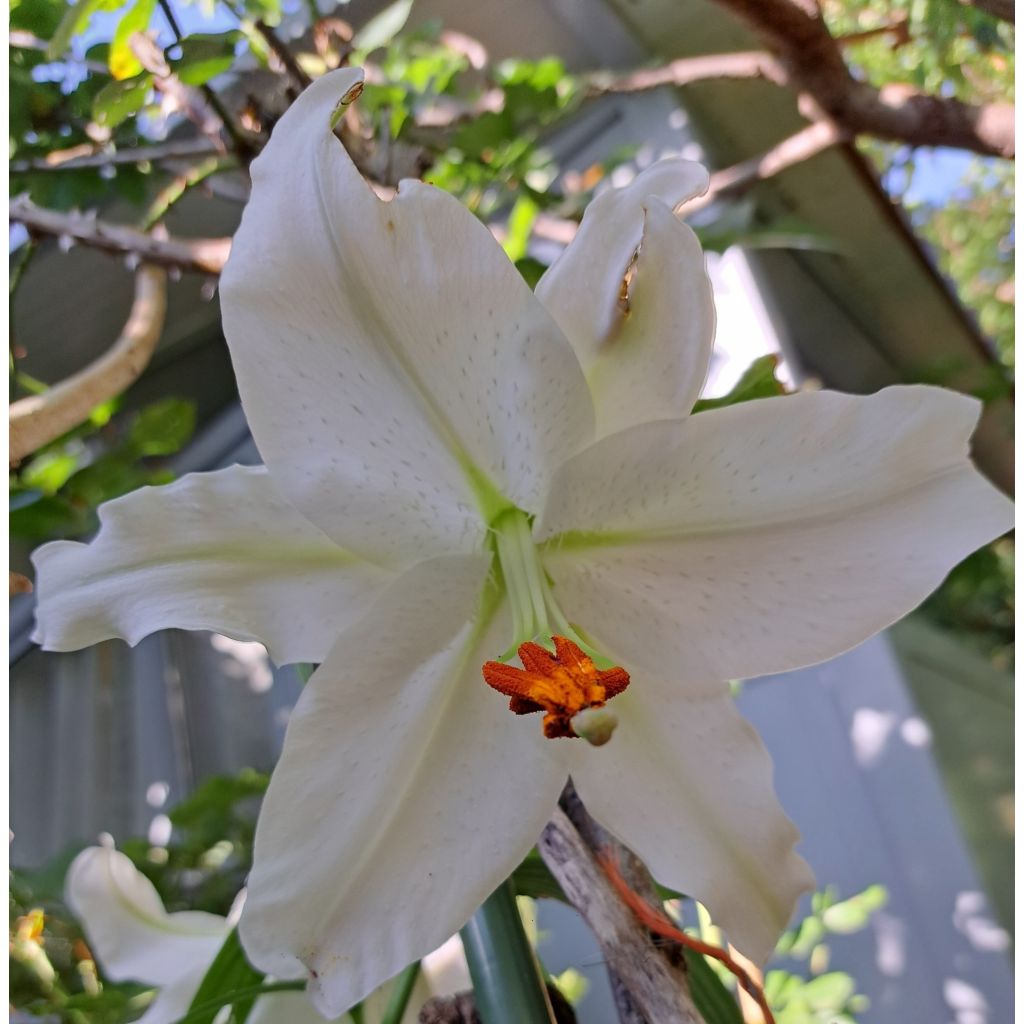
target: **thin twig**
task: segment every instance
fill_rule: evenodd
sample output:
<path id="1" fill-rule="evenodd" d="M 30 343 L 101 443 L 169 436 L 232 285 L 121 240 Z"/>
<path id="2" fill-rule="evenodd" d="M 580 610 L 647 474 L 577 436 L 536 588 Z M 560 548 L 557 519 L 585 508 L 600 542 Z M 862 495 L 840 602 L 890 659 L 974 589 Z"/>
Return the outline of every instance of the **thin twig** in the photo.
<path id="1" fill-rule="evenodd" d="M 134 302 L 128 319 L 118 339 L 108 351 L 88 366 L 42 394 L 23 398 L 12 404 L 9 410 L 9 459 L 14 464 L 84 421 L 96 406 L 120 394 L 139 376 L 149 361 L 162 330 L 166 309 L 166 274 L 162 269 L 143 265 L 136 273 Z"/>
<path id="2" fill-rule="evenodd" d="M 204 137 L 173 141 L 138 147 L 70 155 L 74 151 L 54 151 L 44 157 L 12 161 L 9 168 L 11 173 L 74 171 L 129 164 L 152 163 L 185 159 L 212 154 L 218 151 L 215 143 Z"/>
<path id="3" fill-rule="evenodd" d="M 260 18 L 251 23 L 255 29 L 278 59 L 298 90 L 302 91 L 310 85 L 312 80 L 297 62 L 287 45 L 282 41 L 273 28 Z M 223 4 L 232 15 L 241 23 L 244 19 L 244 13 L 238 9 L 231 0 L 222 0 Z M 313 6 L 315 11 L 315 0 L 310 0 Z M 314 19 L 313 28 L 317 24 Z"/>
<path id="4" fill-rule="evenodd" d="M 88 214 L 59 212 L 38 207 L 25 195 L 10 200 L 9 215 L 11 222 L 23 224 L 31 234 L 53 236 L 150 264 L 210 275 L 218 275 L 226 262 L 231 243 L 230 237 L 192 239 L 158 238 L 132 228 L 108 223 Z"/>
<path id="5" fill-rule="evenodd" d="M 788 77 L 785 70 L 775 57 L 764 51 L 753 51 L 720 54 L 678 59 L 659 67 L 639 69 L 624 73 L 603 71 L 586 74 L 579 79 L 586 99 L 611 94 L 626 94 L 646 91 L 663 86 L 680 87 L 715 79 L 738 79 L 761 78 L 780 84 L 786 84 Z"/>
<path id="6" fill-rule="evenodd" d="M 813 123 L 781 141 L 762 153 L 711 174 L 708 192 L 684 205 L 682 213 L 689 215 L 707 206 L 717 199 L 737 193 L 777 175 L 790 167 L 803 162 L 848 138 L 849 134 L 831 120 L 822 120 Z"/>
<path id="7" fill-rule="evenodd" d="M 188 191 L 213 175 L 236 165 L 234 160 L 213 156 L 192 167 L 183 174 L 176 177 L 157 194 L 139 224 L 140 230 L 148 231 L 164 218 L 172 207 L 186 195 Z"/>
<path id="8" fill-rule="evenodd" d="M 203 96 L 220 121 L 225 132 L 228 136 L 236 153 L 243 164 L 247 164 L 256 153 L 251 140 L 246 137 L 235 123 L 230 113 L 212 87 L 207 82 L 199 86 Z M 169 0 L 157 0 L 177 41 L 182 42 L 183 35 Z"/>
<path id="9" fill-rule="evenodd" d="M 15 371 L 17 359 L 15 325 L 15 299 L 17 290 L 30 263 L 38 248 L 38 242 L 32 237 L 19 249 L 9 274 L 9 345 L 11 373 L 10 378 L 10 389 L 9 400 L 13 401 L 17 395 L 18 381 L 18 375 Z"/>

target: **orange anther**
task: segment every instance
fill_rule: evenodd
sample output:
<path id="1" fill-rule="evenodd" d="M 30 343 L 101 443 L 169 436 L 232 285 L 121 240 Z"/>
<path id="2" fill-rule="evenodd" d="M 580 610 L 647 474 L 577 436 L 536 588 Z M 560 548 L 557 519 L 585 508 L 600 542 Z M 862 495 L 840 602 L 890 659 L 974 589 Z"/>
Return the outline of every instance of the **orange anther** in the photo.
<path id="1" fill-rule="evenodd" d="M 570 720 L 583 709 L 601 707 L 610 699 L 623 691 L 629 685 L 629 674 L 618 666 L 603 671 L 574 643 L 565 637 L 553 636 L 555 654 L 551 653 L 539 644 L 527 642 L 518 647 L 522 668 L 495 661 L 486 662 L 482 668 L 484 679 L 489 686 L 510 698 L 510 710 L 519 715 L 544 711 L 543 727 L 544 735 L 549 738 L 576 736 Z"/>

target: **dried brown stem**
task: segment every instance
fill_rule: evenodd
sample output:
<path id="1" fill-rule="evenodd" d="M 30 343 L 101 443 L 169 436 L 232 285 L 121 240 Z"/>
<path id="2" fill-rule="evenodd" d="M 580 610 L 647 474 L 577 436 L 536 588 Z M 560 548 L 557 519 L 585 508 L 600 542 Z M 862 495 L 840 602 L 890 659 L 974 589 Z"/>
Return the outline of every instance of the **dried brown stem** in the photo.
<path id="1" fill-rule="evenodd" d="M 143 265 L 136 273 L 135 297 L 129 317 L 118 339 L 107 352 L 85 368 L 43 393 L 18 400 L 9 409 L 9 456 L 11 464 L 16 464 L 28 455 L 83 422 L 96 406 L 118 395 L 137 379 L 147 364 L 160 336 L 166 311 L 166 274 L 163 269 Z"/>

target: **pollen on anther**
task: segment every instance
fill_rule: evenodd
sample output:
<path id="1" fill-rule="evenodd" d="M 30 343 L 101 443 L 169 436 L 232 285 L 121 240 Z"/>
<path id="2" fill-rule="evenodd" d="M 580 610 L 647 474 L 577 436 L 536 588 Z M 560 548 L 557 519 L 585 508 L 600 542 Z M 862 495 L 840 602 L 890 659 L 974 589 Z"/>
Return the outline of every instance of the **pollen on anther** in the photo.
<path id="1" fill-rule="evenodd" d="M 547 738 L 573 737 L 578 735 L 572 724 L 572 718 L 589 709 L 603 707 L 606 702 L 626 689 L 629 683 L 629 674 L 619 666 L 601 670 L 578 645 L 565 637 L 553 636 L 554 654 L 537 643 L 527 642 L 521 645 L 518 652 L 523 668 L 496 661 L 489 661 L 482 666 L 484 681 L 494 689 L 510 698 L 509 710 L 518 715 L 544 711 L 543 732 Z"/>

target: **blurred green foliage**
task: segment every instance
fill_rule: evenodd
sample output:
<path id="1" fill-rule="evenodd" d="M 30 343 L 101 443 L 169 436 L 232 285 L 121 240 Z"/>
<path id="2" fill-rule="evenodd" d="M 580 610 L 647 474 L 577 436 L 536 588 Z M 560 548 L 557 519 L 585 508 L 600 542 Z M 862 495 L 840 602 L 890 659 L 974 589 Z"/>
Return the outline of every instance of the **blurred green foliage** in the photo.
<path id="1" fill-rule="evenodd" d="M 116 402 L 97 408 L 86 423 L 44 447 L 11 472 L 9 480 L 9 526 L 12 537 L 34 542 L 83 536 L 98 527 L 97 505 L 146 485 L 164 484 L 175 477 L 163 461 L 181 449 L 191 437 L 195 427 L 195 408 L 191 402 L 169 398 L 151 404 L 126 417 L 113 417 Z"/>

